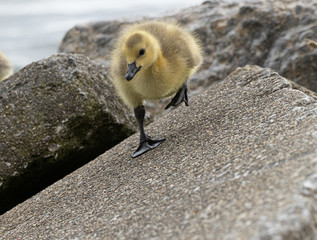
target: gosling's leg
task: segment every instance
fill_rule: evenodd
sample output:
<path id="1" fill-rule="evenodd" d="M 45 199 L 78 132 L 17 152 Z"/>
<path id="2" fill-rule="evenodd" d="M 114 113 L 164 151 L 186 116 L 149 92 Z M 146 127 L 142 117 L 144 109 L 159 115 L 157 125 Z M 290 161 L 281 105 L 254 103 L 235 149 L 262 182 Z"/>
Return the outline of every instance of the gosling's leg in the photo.
<path id="1" fill-rule="evenodd" d="M 185 82 L 184 84 L 179 90 L 168 105 L 164 108 L 167 109 L 172 106 L 177 106 L 183 102 L 185 102 L 186 107 L 187 106 L 189 105 L 188 94 L 187 83 Z"/>
<path id="2" fill-rule="evenodd" d="M 145 110 L 144 106 L 138 106 L 135 110 L 134 108 L 134 113 L 137 120 L 139 126 L 140 136 L 140 142 L 138 147 L 132 155 L 133 158 L 137 157 L 146 152 L 160 145 L 165 139 L 155 140 L 151 139 L 150 137 L 145 134 L 144 127 L 143 123 L 145 114 Z"/>

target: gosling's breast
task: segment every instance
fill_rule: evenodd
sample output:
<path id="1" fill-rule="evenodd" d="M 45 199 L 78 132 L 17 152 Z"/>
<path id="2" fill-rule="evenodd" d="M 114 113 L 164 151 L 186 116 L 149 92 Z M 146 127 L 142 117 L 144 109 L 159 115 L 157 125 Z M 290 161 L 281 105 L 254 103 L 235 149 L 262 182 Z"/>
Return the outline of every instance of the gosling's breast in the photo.
<path id="1" fill-rule="evenodd" d="M 141 76 L 131 80 L 133 81 L 132 86 L 135 91 L 146 99 L 151 99 L 156 100 L 154 99 L 159 99 L 165 96 L 170 92 L 171 88 L 166 80 L 167 79 L 161 78 L 161 79 L 154 76 L 148 77 Z"/>
<path id="2" fill-rule="evenodd" d="M 170 69 L 169 71 L 163 71 L 165 70 L 155 72 L 145 73 L 141 74 L 134 79 L 132 79 L 133 83 L 133 88 L 135 91 L 146 99 L 158 99 L 170 96 L 178 91 L 178 90 L 184 83 L 187 79 L 188 75 L 188 71 L 186 71 L 183 68 L 182 71 L 174 71 Z"/>

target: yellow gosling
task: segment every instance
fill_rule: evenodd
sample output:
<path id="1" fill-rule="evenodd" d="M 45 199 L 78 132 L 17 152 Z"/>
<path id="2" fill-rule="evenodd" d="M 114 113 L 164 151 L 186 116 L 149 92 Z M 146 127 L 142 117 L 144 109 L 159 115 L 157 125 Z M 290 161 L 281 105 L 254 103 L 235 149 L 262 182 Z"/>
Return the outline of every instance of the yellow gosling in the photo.
<path id="1" fill-rule="evenodd" d="M 10 62 L 6 56 L 0 51 L 0 81 L 1 81 L 5 79 L 10 76 L 13 72 L 13 68 Z"/>
<path id="2" fill-rule="evenodd" d="M 312 48 L 317 48 L 317 42 L 309 39 L 306 39 L 308 46 Z"/>
<path id="3" fill-rule="evenodd" d="M 188 106 L 187 81 L 190 75 L 196 71 L 202 62 L 202 52 L 197 39 L 189 32 L 178 25 L 164 22 L 152 21 L 131 25 L 125 28 L 119 37 L 112 53 L 111 70 L 111 74 L 113 82 L 119 95 L 126 104 L 133 109 L 139 125 L 140 135 L 140 141 L 139 146 L 131 157 L 136 157 L 158 146 L 158 145 L 166 139 L 154 140 L 145 134 L 143 123 L 145 113 L 144 104 L 144 100 L 154 100 L 174 96 L 165 109 L 173 106 L 177 106 L 183 102 Z"/>

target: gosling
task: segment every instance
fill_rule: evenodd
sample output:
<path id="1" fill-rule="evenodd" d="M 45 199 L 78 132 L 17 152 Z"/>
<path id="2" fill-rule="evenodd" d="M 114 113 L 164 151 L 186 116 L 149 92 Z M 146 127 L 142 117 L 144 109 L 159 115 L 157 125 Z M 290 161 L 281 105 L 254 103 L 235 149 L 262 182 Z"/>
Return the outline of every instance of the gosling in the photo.
<path id="1" fill-rule="evenodd" d="M 6 56 L 0 51 L 0 81 L 1 81 L 5 79 L 10 76 L 13 72 L 13 68 L 10 62 Z"/>
<path id="2" fill-rule="evenodd" d="M 111 74 L 114 85 L 119 95 L 126 104 L 133 109 L 139 126 L 140 136 L 139 146 L 131 156 L 134 158 L 160 145 L 165 139 L 154 140 L 145 134 L 143 122 L 145 114 L 144 100 L 157 100 L 163 98 L 174 96 L 165 109 L 173 106 L 175 107 L 184 102 L 187 107 L 189 103 L 188 99 L 187 80 L 198 68 L 202 61 L 202 51 L 198 41 L 191 33 L 178 25 L 164 22 L 154 21 L 149 21 L 128 26 L 124 29 L 119 37 L 112 53 L 111 68 Z"/>

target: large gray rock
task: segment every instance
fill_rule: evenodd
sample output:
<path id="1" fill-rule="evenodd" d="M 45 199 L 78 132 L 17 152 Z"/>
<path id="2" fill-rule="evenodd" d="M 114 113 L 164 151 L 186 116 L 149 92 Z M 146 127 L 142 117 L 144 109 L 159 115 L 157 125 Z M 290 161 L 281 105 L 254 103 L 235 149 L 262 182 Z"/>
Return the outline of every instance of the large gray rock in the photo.
<path id="1" fill-rule="evenodd" d="M 182 106 L 148 126 L 147 131 L 151 136 L 168 138 L 164 144 L 140 157 L 132 160 L 130 156 L 137 144 L 138 134 L 132 136 L 83 167 L 6 213 L 0 217 L 0 232 L 2 238 L 35 239 L 217 239 L 222 240 L 235 239 L 272 239 L 299 240 L 316 238 L 317 180 L 317 155 L 316 151 L 317 139 L 317 104 L 315 100 L 299 90 L 294 90 L 289 82 L 272 70 L 249 66 L 238 69 L 215 87 L 192 99 L 190 107 Z"/>
<path id="2" fill-rule="evenodd" d="M 107 70 L 102 65 L 94 63 L 84 56 L 64 54 L 59 54 L 31 64 L 27 66 L 0 84 L 0 213 L 40 188 L 58 179 L 75 168 L 94 158 L 130 135 L 135 131 L 134 118 L 116 95 L 114 89 L 107 76 Z"/>
<path id="3" fill-rule="evenodd" d="M 294 0 L 286 1 L 282 0 L 258 1 L 206 1 L 201 5 L 186 9 L 164 17 L 165 20 L 172 21 L 176 20 L 195 33 L 201 41 L 205 54 L 205 63 L 199 73 L 192 77 L 189 87 L 192 93 L 197 93 L 216 82 L 224 79 L 237 67 L 249 64 L 256 64 L 260 66 L 272 68 L 280 74 L 312 90 L 317 92 L 317 49 L 313 51 L 308 47 L 306 39 L 317 40 L 317 2 L 313 0 L 298 1 Z M 107 63 L 118 32 L 128 21 L 119 21 L 99 22 L 75 26 L 65 36 L 59 48 L 60 52 L 82 53 L 89 56 L 93 59 Z"/>

